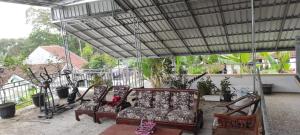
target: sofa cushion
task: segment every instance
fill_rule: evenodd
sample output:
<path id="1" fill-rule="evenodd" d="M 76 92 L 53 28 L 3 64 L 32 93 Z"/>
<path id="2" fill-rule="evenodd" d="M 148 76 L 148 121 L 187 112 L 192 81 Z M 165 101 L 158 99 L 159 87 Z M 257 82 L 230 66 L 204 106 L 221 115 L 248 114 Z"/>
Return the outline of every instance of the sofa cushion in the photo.
<path id="1" fill-rule="evenodd" d="M 124 86 L 114 86 L 113 90 L 114 96 L 117 96 L 124 97 L 125 93 L 126 94 L 128 87 Z"/>
<path id="2" fill-rule="evenodd" d="M 136 103 L 135 104 L 136 107 L 147 108 L 151 108 L 152 106 L 152 92 L 150 91 L 137 92 L 139 91 L 135 92 Z"/>
<path id="3" fill-rule="evenodd" d="M 144 112 L 146 109 L 147 108 L 135 107 L 129 107 L 127 108 L 126 108 L 119 112 L 117 117 L 120 118 L 136 119 L 141 119 L 143 117 L 144 113 Z"/>
<path id="4" fill-rule="evenodd" d="M 98 86 L 94 86 L 94 94 L 92 98 L 92 100 L 95 102 L 99 102 L 96 100 L 98 100 L 100 96 L 104 93 L 107 88 L 107 86 L 100 85 Z"/>
<path id="5" fill-rule="evenodd" d="M 166 120 L 170 122 L 183 123 L 190 124 L 194 123 L 194 119 L 195 115 L 193 111 L 191 110 L 183 110 L 179 109 L 181 110 L 173 110 L 168 113 L 166 117 Z"/>
<path id="6" fill-rule="evenodd" d="M 162 109 L 156 108 L 149 108 L 145 110 L 144 111 L 144 117 L 142 118 L 149 120 L 163 121 L 167 121 L 167 117 L 166 117 L 169 111 L 169 110 Z"/>
<path id="7" fill-rule="evenodd" d="M 96 106 L 98 103 L 91 101 L 85 101 L 87 102 L 83 102 L 79 107 L 78 110 L 89 110 L 94 111 Z"/>
<path id="8" fill-rule="evenodd" d="M 171 104 L 174 110 L 175 109 L 188 110 L 192 109 L 193 103 L 193 95 L 192 93 L 184 92 L 174 92 L 172 97 L 171 100 Z"/>
<path id="9" fill-rule="evenodd" d="M 108 104 L 102 106 L 101 105 L 97 111 L 100 112 L 104 112 L 115 113 L 116 107 L 117 106 L 106 105 Z"/>
<path id="10" fill-rule="evenodd" d="M 169 110 L 170 106 L 170 94 L 171 96 L 170 92 L 166 91 L 162 91 L 164 92 L 154 92 L 154 98 L 153 107 L 156 108 L 165 110 Z"/>

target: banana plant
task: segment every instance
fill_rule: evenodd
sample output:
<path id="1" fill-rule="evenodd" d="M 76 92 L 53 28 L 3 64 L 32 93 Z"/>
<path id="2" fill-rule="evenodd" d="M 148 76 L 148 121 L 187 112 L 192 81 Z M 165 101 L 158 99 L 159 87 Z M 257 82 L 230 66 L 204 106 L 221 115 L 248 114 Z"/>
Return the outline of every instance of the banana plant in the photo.
<path id="1" fill-rule="evenodd" d="M 259 53 L 259 54 L 263 59 L 267 61 L 267 64 L 270 64 L 270 69 L 267 70 L 270 71 L 275 71 L 279 73 L 289 72 L 288 71 L 290 70 L 290 66 L 291 66 L 289 62 L 290 60 L 290 53 L 288 52 L 279 52 L 273 53 L 275 55 L 275 59 L 272 55 L 272 53 L 265 52 L 261 52 L 263 53 Z"/>

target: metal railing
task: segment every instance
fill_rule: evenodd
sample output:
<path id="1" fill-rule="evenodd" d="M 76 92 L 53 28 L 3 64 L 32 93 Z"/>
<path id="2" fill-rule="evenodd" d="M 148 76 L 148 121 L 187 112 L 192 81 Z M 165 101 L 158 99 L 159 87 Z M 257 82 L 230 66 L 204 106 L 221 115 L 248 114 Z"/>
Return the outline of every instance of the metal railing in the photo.
<path id="1" fill-rule="evenodd" d="M 262 120 L 263 124 L 264 132 L 265 135 L 271 135 L 271 130 L 269 121 L 269 117 L 267 112 L 267 108 L 265 102 L 263 90 L 263 84 L 261 78 L 259 69 L 257 69 L 256 72 L 256 77 L 255 81 L 257 81 L 256 86 L 258 86 L 257 89 L 259 96 L 260 94 L 261 100 L 260 104 L 262 115 Z"/>
<path id="2" fill-rule="evenodd" d="M 111 83 L 107 85 L 111 85 L 113 86 L 120 85 L 127 85 L 131 87 L 132 88 L 142 87 L 144 82 L 142 74 L 138 71 L 139 70 L 126 68 L 127 69 L 109 70 L 94 70 L 88 69 L 80 71 L 82 72 L 77 73 L 73 73 L 72 78 L 72 80 L 83 80 L 84 83 L 79 86 L 85 88 L 89 87 L 92 83 L 92 81 L 95 76 L 99 76 L 106 82 Z M 32 83 L 31 83 L 29 79 L 27 80 L 23 80 L 4 84 L 4 85 L 0 86 L 0 104 L 4 102 L 4 97 L 6 102 L 14 102 L 18 104 L 20 104 L 26 102 L 31 102 L 31 95 L 35 94 L 39 91 L 38 89 L 39 87 Z M 56 95 L 55 88 L 59 87 L 60 86 L 67 86 L 68 83 L 66 77 L 64 76 L 59 77 L 58 74 L 52 74 L 53 81 L 50 85 L 50 87 L 55 97 Z M 37 88 L 35 89 L 32 88 Z"/>

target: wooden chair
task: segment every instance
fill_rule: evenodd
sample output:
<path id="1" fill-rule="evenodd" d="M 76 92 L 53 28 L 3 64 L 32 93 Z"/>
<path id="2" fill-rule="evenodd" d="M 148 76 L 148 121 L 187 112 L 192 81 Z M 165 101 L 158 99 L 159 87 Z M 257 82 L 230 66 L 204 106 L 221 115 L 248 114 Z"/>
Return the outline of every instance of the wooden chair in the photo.
<path id="1" fill-rule="evenodd" d="M 97 105 L 99 105 L 101 103 L 105 96 L 108 92 L 108 87 L 105 85 L 93 85 L 88 88 L 88 90 L 77 100 L 81 100 L 80 107 L 76 110 L 75 111 L 75 116 L 77 121 L 81 121 L 80 120 L 79 116 L 83 114 L 85 114 L 91 117 L 93 117 L 93 118 L 95 122 L 95 118 L 94 113 L 96 109 Z M 94 88 L 94 93 L 92 99 L 84 100 L 82 100 L 90 89 L 91 89 Z"/>
<path id="2" fill-rule="evenodd" d="M 96 122 L 100 123 L 100 119 L 104 117 L 112 119 L 115 119 L 117 115 L 118 112 L 126 107 L 129 107 L 130 105 L 130 103 L 126 102 L 126 98 L 130 92 L 130 87 L 128 86 L 113 86 L 111 90 L 113 91 L 113 94 L 115 101 L 103 101 L 103 104 L 99 104 L 96 108 L 95 113 L 95 122 Z"/>
<path id="3" fill-rule="evenodd" d="M 214 114 L 215 119 L 213 125 L 213 135 L 238 135 L 242 134 L 247 135 L 258 135 L 259 133 L 260 121 L 260 115 L 261 115 L 258 110 L 258 105 L 260 101 L 260 96 L 259 96 L 255 94 L 250 94 L 245 96 L 244 96 L 234 101 L 223 106 L 227 108 L 227 112 L 220 114 Z M 246 98 L 250 100 L 244 104 L 240 106 L 235 106 L 235 108 L 232 107 L 233 104 Z M 248 113 L 243 110 L 248 109 Z"/>

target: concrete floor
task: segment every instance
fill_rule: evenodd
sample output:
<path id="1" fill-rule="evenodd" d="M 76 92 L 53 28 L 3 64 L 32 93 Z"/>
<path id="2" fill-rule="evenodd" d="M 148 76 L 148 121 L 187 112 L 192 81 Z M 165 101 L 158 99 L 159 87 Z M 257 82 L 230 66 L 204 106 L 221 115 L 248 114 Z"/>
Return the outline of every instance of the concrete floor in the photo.
<path id="1" fill-rule="evenodd" d="M 274 93 L 271 95 L 267 95 L 265 96 L 268 112 L 270 123 L 272 135 L 300 135 L 300 94 L 292 93 Z"/>
<path id="2" fill-rule="evenodd" d="M 25 109 L 18 111 L 15 118 L 9 119 L 0 119 L 0 134 L 3 135 L 82 135 L 80 134 L 89 135 L 97 135 L 103 131 L 107 128 L 116 123 L 112 120 L 104 119 L 101 124 L 94 123 L 91 117 L 83 115 L 81 117 L 81 121 L 79 122 L 75 120 L 74 111 L 70 110 L 61 114 L 55 116 L 53 119 L 45 120 L 37 118 L 39 111 L 36 107 L 30 106 Z M 288 94 L 276 93 L 266 97 L 266 101 L 270 118 L 272 129 L 273 135 L 295 135 L 300 134 L 299 121 L 300 123 L 300 94 Z M 201 106 L 202 106 L 204 113 L 204 125 L 203 129 L 199 130 L 199 134 L 204 135 L 210 135 L 212 132 L 213 114 L 218 112 L 222 112 L 224 108 L 215 108 L 211 107 L 221 103 L 217 102 L 202 102 Z M 184 135 L 189 135 L 192 133 L 186 133 L 185 131 Z"/>

